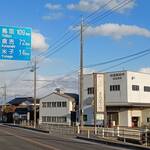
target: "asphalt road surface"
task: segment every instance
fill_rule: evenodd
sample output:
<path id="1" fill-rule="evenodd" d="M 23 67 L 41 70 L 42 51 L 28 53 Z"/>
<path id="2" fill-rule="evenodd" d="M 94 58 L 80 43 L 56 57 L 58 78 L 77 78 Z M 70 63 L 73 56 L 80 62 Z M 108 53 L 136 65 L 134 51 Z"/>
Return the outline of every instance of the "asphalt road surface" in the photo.
<path id="1" fill-rule="evenodd" d="M 0 126 L 0 150 L 126 150 L 128 149 L 114 147 L 101 144 L 94 143 L 76 139 L 72 138 L 65 138 L 61 137 L 51 136 L 48 134 L 36 132 L 18 128 L 13 128 L 1 125 Z"/>

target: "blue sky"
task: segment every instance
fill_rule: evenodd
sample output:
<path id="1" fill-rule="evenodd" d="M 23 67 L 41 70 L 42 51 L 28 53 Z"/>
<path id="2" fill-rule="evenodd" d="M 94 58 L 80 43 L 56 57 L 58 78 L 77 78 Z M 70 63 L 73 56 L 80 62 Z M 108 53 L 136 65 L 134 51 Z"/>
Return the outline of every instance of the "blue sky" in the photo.
<path id="1" fill-rule="evenodd" d="M 45 51 L 46 55 L 51 50 L 50 46 L 64 34 L 66 30 L 69 30 L 71 35 L 75 33 L 78 27 L 76 25 L 73 30 L 71 27 L 75 22 L 79 23 L 82 14 L 84 18 L 94 11 L 108 2 L 110 0 L 12 0 L 14 1 L 6 0 L 0 0 L 0 25 L 23 27 L 31 27 L 33 30 L 33 56 L 38 56 L 41 52 Z M 117 11 L 113 11 L 111 15 L 103 19 L 99 18 L 95 25 L 89 23 L 85 26 L 88 28 L 85 32 L 84 41 L 84 64 L 86 65 L 93 64 L 128 55 L 150 48 L 150 24 L 149 19 L 150 13 L 149 8 L 150 4 L 150 0 L 134 0 Z M 80 47 L 79 38 L 77 38 L 58 52 L 50 57 L 46 58 L 41 62 L 39 63 L 38 76 L 39 79 L 46 79 L 50 80 L 59 78 L 72 70 L 79 68 L 79 53 Z M 32 88 L 32 82 L 26 83 L 21 81 L 25 79 L 32 79 L 32 74 L 27 70 L 23 76 L 23 71 L 17 72 L 7 72 L 0 75 L 1 85 L 5 82 L 11 86 L 8 92 L 10 96 L 17 95 L 20 93 L 28 92 L 27 87 L 30 92 Z M 127 69 L 137 71 L 141 70 L 150 73 L 150 68 L 149 59 L 150 55 L 149 55 L 122 65 L 107 71 Z M 1 61 L 0 70 L 9 69 L 26 66 L 30 62 L 10 61 Z M 109 11 L 113 7 L 124 0 L 112 0 L 112 2 L 106 7 L 104 11 Z M 48 87 L 53 89 L 57 86 L 63 87 L 67 90 L 71 89 L 74 90 L 78 88 L 71 87 L 66 84 L 61 85 L 55 82 L 55 84 Z M 100 71 L 112 65 L 110 64 L 105 66 L 87 69 L 86 71 Z M 68 80 L 72 81 L 75 77 L 72 75 Z M 39 83 L 39 88 L 47 83 Z M 47 89 L 44 89 L 41 93 L 45 94 Z M 18 90 L 14 89 L 14 85 L 18 87 Z M 17 83 L 12 83 L 17 78 Z M 24 87 L 21 91 L 20 87 Z M 16 77 L 19 76 L 20 80 Z"/>

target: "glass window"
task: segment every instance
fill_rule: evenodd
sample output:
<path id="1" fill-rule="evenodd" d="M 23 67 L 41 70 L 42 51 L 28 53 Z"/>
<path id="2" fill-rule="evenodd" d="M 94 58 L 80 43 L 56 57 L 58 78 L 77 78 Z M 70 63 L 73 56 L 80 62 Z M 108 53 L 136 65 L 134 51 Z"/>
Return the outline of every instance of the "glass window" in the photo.
<path id="1" fill-rule="evenodd" d="M 51 104 L 51 102 L 47 102 L 47 107 L 51 107 L 52 102 Z"/>
<path id="2" fill-rule="evenodd" d="M 135 91 L 139 91 L 139 85 L 132 85 L 132 90 Z"/>
<path id="3" fill-rule="evenodd" d="M 120 91 L 120 85 L 110 85 L 110 91 Z"/>
<path id="4" fill-rule="evenodd" d="M 42 116 L 42 122 L 47 122 L 46 117 L 47 116 Z"/>
<path id="5" fill-rule="evenodd" d="M 52 102 L 52 107 L 56 107 L 56 102 Z"/>
<path id="6" fill-rule="evenodd" d="M 87 115 L 84 114 L 83 117 L 83 121 L 87 121 Z"/>
<path id="7" fill-rule="evenodd" d="M 47 116 L 47 122 L 51 122 L 51 116 Z"/>
<path id="8" fill-rule="evenodd" d="M 61 102 L 57 102 L 57 107 L 61 107 Z"/>
<path id="9" fill-rule="evenodd" d="M 147 123 L 149 123 L 150 122 L 150 118 L 147 118 Z"/>
<path id="10" fill-rule="evenodd" d="M 94 94 L 94 87 L 91 87 L 87 89 L 87 93 L 90 94 Z"/>
<path id="11" fill-rule="evenodd" d="M 144 92 L 150 92 L 150 86 L 144 86 Z"/>
<path id="12" fill-rule="evenodd" d="M 52 116 L 52 122 L 56 122 L 56 117 Z"/>
<path id="13" fill-rule="evenodd" d="M 64 123 L 67 122 L 67 118 L 64 116 L 63 118 L 62 116 L 62 121 L 60 122 Z"/>
<path id="14" fill-rule="evenodd" d="M 46 102 L 42 102 L 42 107 L 46 108 L 44 107 L 46 107 Z"/>
<path id="15" fill-rule="evenodd" d="M 67 102 L 62 102 L 62 107 L 67 107 Z"/>

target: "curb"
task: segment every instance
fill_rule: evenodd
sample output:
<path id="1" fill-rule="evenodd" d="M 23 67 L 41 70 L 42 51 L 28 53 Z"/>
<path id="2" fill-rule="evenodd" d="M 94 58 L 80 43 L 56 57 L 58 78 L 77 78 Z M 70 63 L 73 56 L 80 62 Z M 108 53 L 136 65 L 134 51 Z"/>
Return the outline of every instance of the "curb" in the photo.
<path id="1" fill-rule="evenodd" d="M 40 132 L 45 133 L 49 133 L 49 131 L 47 131 L 40 129 L 33 128 L 27 127 L 16 125 L 6 124 L 2 124 L 10 127 L 15 127 L 29 130 Z"/>
<path id="2" fill-rule="evenodd" d="M 81 136 L 78 136 L 75 138 L 85 140 L 97 143 L 106 144 L 112 146 L 122 147 L 127 148 L 138 150 L 150 150 L 150 148 L 138 145 L 128 143 L 124 143 L 119 141 L 118 142 L 107 139 L 105 139 L 99 138 L 101 139 L 93 138 L 89 138 Z"/>

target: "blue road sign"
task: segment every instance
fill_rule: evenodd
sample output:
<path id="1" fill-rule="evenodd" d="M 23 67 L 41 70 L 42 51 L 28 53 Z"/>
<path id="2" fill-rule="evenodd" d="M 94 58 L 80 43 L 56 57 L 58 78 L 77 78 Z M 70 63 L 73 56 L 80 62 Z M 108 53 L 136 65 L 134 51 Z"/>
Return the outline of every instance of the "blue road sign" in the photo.
<path id="1" fill-rule="evenodd" d="M 14 27 L 0 26 L 0 59 L 3 60 L 30 60 L 31 56 L 31 32 L 32 32 L 31 28 L 20 28 Z"/>

